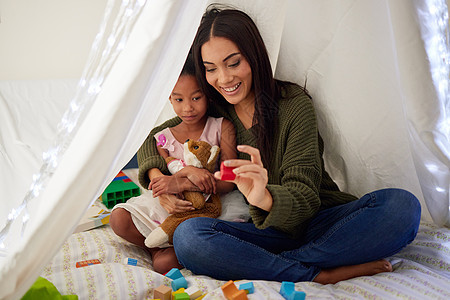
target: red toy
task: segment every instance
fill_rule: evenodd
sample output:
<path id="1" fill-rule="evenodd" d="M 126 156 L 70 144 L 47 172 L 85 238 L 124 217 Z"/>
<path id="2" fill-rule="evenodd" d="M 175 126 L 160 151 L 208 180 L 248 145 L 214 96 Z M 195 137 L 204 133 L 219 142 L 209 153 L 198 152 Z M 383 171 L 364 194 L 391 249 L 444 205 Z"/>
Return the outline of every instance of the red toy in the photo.
<path id="1" fill-rule="evenodd" d="M 236 174 L 233 171 L 234 168 L 235 170 L 235 167 L 228 167 L 224 165 L 224 162 L 222 162 L 220 168 L 221 176 L 221 180 L 233 180 L 236 178 Z"/>
<path id="2" fill-rule="evenodd" d="M 76 263 L 76 268 L 78 268 L 92 265 L 96 264 L 100 264 L 101 262 L 97 259 L 94 259 L 90 260 L 80 261 Z"/>

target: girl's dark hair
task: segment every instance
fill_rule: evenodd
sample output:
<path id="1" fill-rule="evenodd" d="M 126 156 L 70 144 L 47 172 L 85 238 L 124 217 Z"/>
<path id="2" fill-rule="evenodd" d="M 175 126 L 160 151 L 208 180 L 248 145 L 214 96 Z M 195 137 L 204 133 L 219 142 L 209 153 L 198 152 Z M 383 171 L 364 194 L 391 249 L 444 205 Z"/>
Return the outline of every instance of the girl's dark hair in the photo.
<path id="1" fill-rule="evenodd" d="M 268 167 L 270 164 L 273 150 L 272 149 L 278 122 L 278 99 L 280 92 L 278 83 L 273 77 L 272 70 L 268 54 L 263 40 L 257 27 L 251 18 L 243 12 L 235 9 L 229 8 L 221 9 L 214 6 L 208 8 L 203 16 L 193 44 L 193 52 L 197 73 L 198 81 L 208 98 L 213 99 L 218 105 L 226 105 L 228 104 L 221 94 L 208 84 L 206 80 L 205 69 L 201 55 L 201 48 L 212 36 L 225 38 L 235 43 L 250 65 L 252 73 L 252 85 L 255 95 L 255 111 L 252 124 L 256 131 L 256 135 L 257 145 L 260 151 L 264 165 Z"/>
<path id="2" fill-rule="evenodd" d="M 180 74 L 180 76 L 185 75 L 197 76 L 196 75 L 196 71 L 194 59 L 192 51 L 189 51 L 188 55 L 184 64 L 184 65 Z"/>

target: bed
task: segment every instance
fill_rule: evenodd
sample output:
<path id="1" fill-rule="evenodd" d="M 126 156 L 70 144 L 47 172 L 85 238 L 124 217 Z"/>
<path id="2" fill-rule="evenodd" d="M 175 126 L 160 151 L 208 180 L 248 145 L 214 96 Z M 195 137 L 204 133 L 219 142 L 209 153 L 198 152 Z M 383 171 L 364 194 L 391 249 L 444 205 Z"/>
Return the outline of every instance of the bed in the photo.
<path id="1" fill-rule="evenodd" d="M 81 299 L 153 299 L 153 290 L 161 285 L 170 286 L 171 279 L 153 271 L 150 256 L 146 251 L 116 236 L 108 224 L 94 229 L 72 234 L 40 275 L 53 283 L 62 295 L 75 294 Z M 450 299 L 450 230 L 427 222 L 422 222 L 417 236 L 413 243 L 396 255 L 388 258 L 393 266 L 393 272 L 343 281 L 333 285 L 322 285 L 310 282 L 295 282 L 295 289 L 306 293 L 308 299 Z M 204 276 L 196 276 L 184 268 L 181 272 L 188 282 L 188 288 L 193 286 L 201 291 L 205 299 L 226 299 L 220 287 L 227 282 Z M 283 299 L 280 293 L 281 282 L 253 281 L 255 292 L 248 295 L 248 299 Z M 76 262 L 97 259 L 102 263 L 76 269 Z M 137 184 L 137 168 L 123 170 Z M 137 259 L 137 265 L 133 266 L 125 263 L 126 258 Z M 248 281 L 243 280 L 235 282 L 237 286 Z M 149 192 L 140 187 L 143 193 Z M 99 201 L 96 205 L 102 206 Z"/>

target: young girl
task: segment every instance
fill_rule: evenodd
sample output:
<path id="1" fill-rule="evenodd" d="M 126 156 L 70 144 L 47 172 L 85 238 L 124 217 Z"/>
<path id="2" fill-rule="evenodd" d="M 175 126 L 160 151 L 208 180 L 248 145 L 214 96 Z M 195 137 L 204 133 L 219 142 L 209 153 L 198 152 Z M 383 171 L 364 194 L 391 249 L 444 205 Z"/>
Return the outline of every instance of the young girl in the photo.
<path id="1" fill-rule="evenodd" d="M 149 250 L 152 257 L 154 270 L 163 274 L 175 267 L 182 268 L 178 263 L 172 247 L 167 243 L 164 248 L 146 248 L 144 242 L 149 233 L 158 227 L 169 214 L 177 211 L 162 208 L 155 198 L 163 195 L 173 197 L 176 204 L 182 206 L 187 210 L 194 210 L 190 202 L 175 197 L 186 190 L 196 190 L 209 194 L 230 192 L 235 184 L 224 182 L 216 182 L 215 178 L 208 170 L 187 166 L 172 176 L 158 174 L 149 176 L 152 180 L 148 186 L 153 192 L 154 198 L 150 199 L 145 195 L 131 199 L 114 207 L 110 219 L 110 224 L 115 233 L 130 242 Z M 231 122 L 223 118 L 213 118 L 207 116 L 208 100 L 200 89 L 195 76 L 195 69 L 191 54 L 186 61 L 179 78 L 169 98 L 175 112 L 182 122 L 172 128 L 166 128 L 155 135 L 151 134 L 151 138 L 155 138 L 158 144 L 158 149 L 162 162 L 168 155 L 183 160 L 183 143 L 188 139 L 201 140 L 220 147 L 220 160 L 236 158 L 234 128 Z"/>

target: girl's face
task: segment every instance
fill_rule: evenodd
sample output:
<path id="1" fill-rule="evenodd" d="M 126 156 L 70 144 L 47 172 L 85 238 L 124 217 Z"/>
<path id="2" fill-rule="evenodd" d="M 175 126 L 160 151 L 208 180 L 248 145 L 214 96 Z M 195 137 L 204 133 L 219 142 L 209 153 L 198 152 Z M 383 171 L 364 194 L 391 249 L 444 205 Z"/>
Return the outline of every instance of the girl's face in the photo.
<path id="1" fill-rule="evenodd" d="M 206 73 L 206 79 L 210 85 L 214 87 L 229 103 L 234 105 L 253 104 L 255 96 L 252 87 L 252 73 L 250 65 L 235 43 L 223 37 L 211 37 L 209 41 L 204 44 L 201 48 L 201 54 Z"/>
<path id="2" fill-rule="evenodd" d="M 200 89 L 195 76 L 189 75 L 181 75 L 178 80 L 169 98 L 175 112 L 186 124 L 195 124 L 203 120 L 206 115 L 207 107 L 208 104 L 205 96 Z"/>

